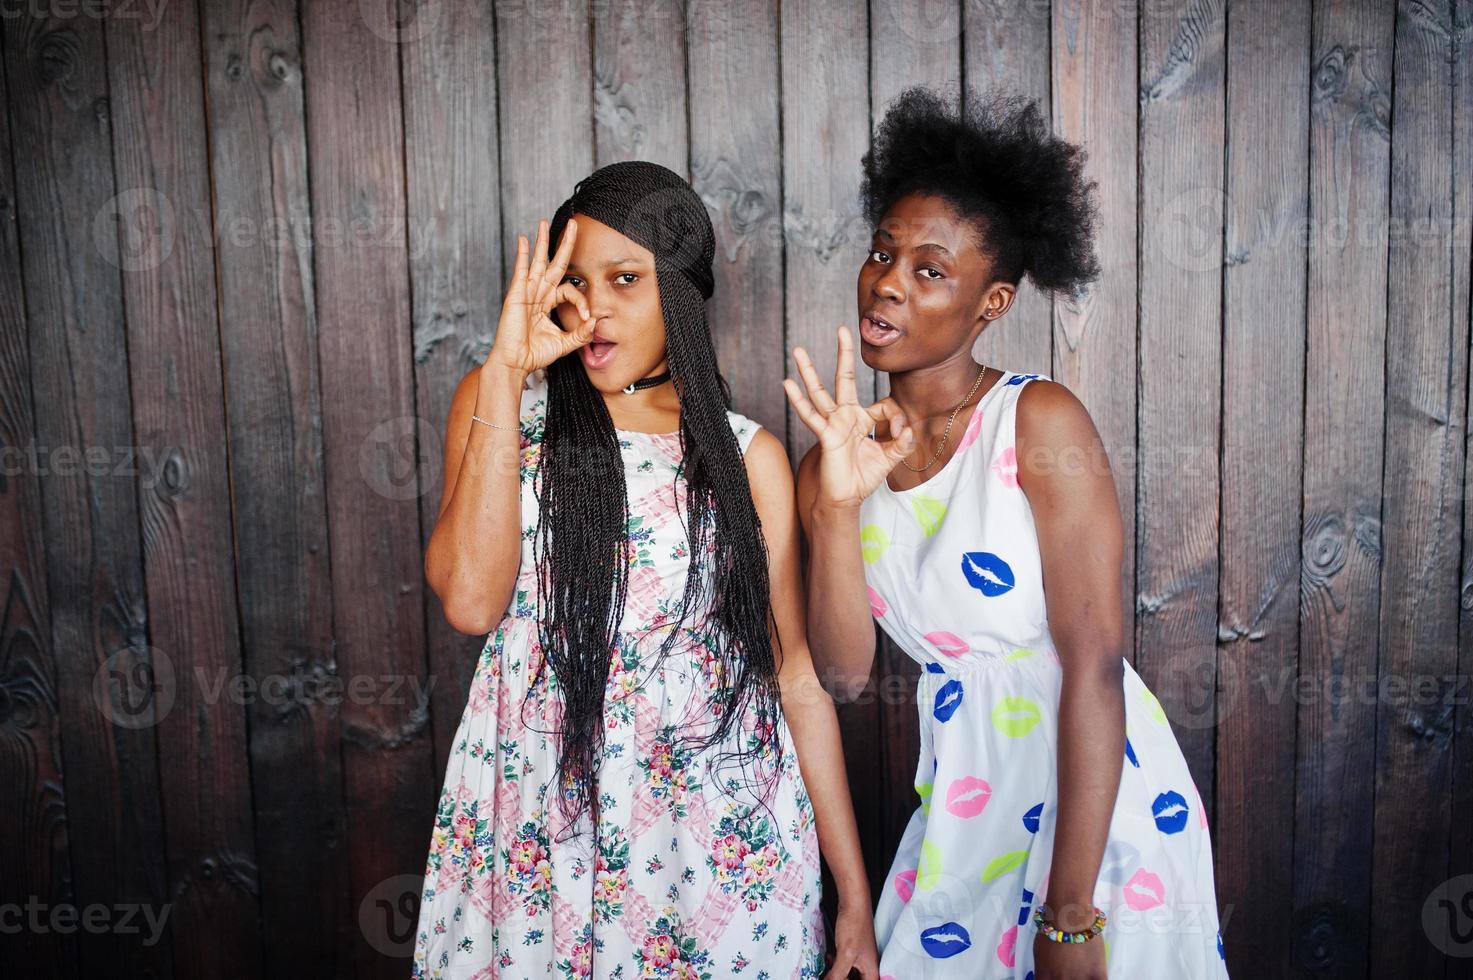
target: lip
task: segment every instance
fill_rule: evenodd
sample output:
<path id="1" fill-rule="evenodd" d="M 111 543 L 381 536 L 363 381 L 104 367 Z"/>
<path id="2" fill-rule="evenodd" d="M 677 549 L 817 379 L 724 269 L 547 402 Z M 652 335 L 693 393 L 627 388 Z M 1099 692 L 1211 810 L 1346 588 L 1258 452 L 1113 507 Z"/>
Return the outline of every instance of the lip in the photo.
<path id="1" fill-rule="evenodd" d="M 897 324 L 870 311 L 865 313 L 860 322 L 859 327 L 860 339 L 865 345 L 878 348 L 890 346 L 904 336 L 905 330 Z"/>
<path id="2" fill-rule="evenodd" d="M 991 786 L 983 778 L 972 776 L 966 776 L 953 781 L 948 790 L 946 808 L 949 813 L 960 818 L 971 818 L 981 814 L 989 802 L 993 792 Z"/>
<path id="3" fill-rule="evenodd" d="M 1165 893 L 1164 885 L 1158 876 L 1142 867 L 1128 880 L 1122 890 L 1126 904 L 1134 911 L 1144 911 L 1162 904 Z"/>
<path id="4" fill-rule="evenodd" d="M 603 336 L 596 330 L 590 342 L 579 348 L 579 355 L 585 367 L 591 370 L 600 370 L 609 366 L 617 355 L 618 342 Z"/>

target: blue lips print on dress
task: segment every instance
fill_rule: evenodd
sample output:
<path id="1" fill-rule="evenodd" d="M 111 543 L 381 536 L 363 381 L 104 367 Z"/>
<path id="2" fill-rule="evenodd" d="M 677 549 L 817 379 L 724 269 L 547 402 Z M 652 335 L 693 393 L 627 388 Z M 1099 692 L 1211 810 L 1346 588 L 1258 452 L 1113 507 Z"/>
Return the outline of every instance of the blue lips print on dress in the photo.
<path id="1" fill-rule="evenodd" d="M 921 931 L 920 940 L 923 948 L 930 957 L 941 959 L 956 955 L 970 948 L 971 940 L 968 931 L 957 922 L 949 922 Z"/>
<path id="2" fill-rule="evenodd" d="M 944 673 L 944 668 L 939 663 L 933 662 L 926 662 L 925 667 L 927 672 L 938 674 Z"/>
<path id="3" fill-rule="evenodd" d="M 1032 834 L 1037 833 L 1042 812 L 1044 806 L 1044 802 L 1039 802 L 1026 812 L 1022 817 L 1022 821 L 1026 829 Z"/>
<path id="4" fill-rule="evenodd" d="M 1136 756 L 1133 748 L 1128 737 L 1125 739 L 1125 754 L 1127 759 L 1134 767 L 1139 768 L 1140 764 Z"/>
<path id="5" fill-rule="evenodd" d="M 1157 796 L 1152 805 L 1153 816 L 1158 827 L 1163 833 L 1174 834 L 1183 830 L 1187 823 L 1189 812 L 1188 806 L 1182 795 L 1174 791 L 1166 791 Z"/>
<path id="6" fill-rule="evenodd" d="M 963 685 L 958 679 L 952 679 L 943 684 L 936 693 L 933 710 L 934 717 L 941 722 L 946 722 L 952 717 L 963 698 Z"/>
<path id="7" fill-rule="evenodd" d="M 969 584 L 986 596 L 993 597 L 1003 594 L 1013 589 L 1015 582 L 1015 576 L 1009 564 L 996 554 L 983 551 L 965 552 L 962 557 L 961 569 Z"/>
<path id="8" fill-rule="evenodd" d="M 1017 924 L 1020 926 L 1026 926 L 1031 915 L 1033 893 L 1025 887 L 1022 891 L 1022 900 Z"/>
<path id="9" fill-rule="evenodd" d="M 1041 376 L 1037 374 L 1015 374 L 1005 380 L 1004 384 L 1012 386 L 1020 385 L 1029 380 L 1036 379 Z"/>

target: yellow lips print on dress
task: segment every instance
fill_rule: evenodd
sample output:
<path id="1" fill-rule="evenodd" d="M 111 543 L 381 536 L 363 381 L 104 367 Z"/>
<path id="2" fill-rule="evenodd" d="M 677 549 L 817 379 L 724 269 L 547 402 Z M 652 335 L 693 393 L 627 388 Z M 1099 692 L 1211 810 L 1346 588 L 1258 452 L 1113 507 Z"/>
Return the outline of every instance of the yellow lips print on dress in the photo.
<path id="1" fill-rule="evenodd" d="M 867 564 L 871 564 L 878 560 L 888 547 L 890 542 L 888 536 L 877 524 L 866 524 L 860 531 L 861 554 L 863 561 Z"/>
<path id="2" fill-rule="evenodd" d="M 938 499 L 925 494 L 917 493 L 912 500 L 912 506 L 913 512 L 926 537 L 934 535 L 940 528 L 946 512 L 946 504 Z"/>
<path id="3" fill-rule="evenodd" d="M 992 721 L 994 728 L 1003 734 L 1015 738 L 1025 736 L 1041 722 L 1042 714 L 1039 704 L 1031 700 L 1020 696 L 1003 696 L 997 703 L 992 713 Z"/>

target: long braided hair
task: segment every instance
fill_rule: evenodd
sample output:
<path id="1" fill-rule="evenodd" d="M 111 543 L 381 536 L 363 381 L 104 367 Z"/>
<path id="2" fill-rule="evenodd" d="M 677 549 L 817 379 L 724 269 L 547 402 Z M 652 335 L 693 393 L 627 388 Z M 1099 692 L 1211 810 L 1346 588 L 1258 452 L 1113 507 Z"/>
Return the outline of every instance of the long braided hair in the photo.
<path id="1" fill-rule="evenodd" d="M 716 720 L 704 736 L 693 737 L 687 725 L 681 739 L 696 752 L 728 737 L 733 725 L 754 718 L 743 749 L 722 756 L 774 762 L 760 767 L 775 781 L 782 756 L 778 727 L 779 697 L 769 597 L 768 559 L 740 448 L 727 416 L 731 391 L 718 369 L 704 305 L 713 292 L 714 231 L 704 205 L 683 177 L 653 162 L 631 161 L 607 165 L 580 181 L 552 219 L 549 242 L 557 243 L 575 212 L 610 226 L 653 253 L 666 339 L 666 358 L 680 404 L 681 473 L 685 480 L 689 567 L 679 614 L 654 658 L 655 668 L 695 614 L 712 603 L 695 639 L 708 645 L 715 679 L 701 718 Z M 597 766 L 603 750 L 605 689 L 627 594 L 629 517 L 623 458 L 608 407 L 574 352 L 548 366 L 548 400 L 537 480 L 539 641 L 543 650 L 536 681 L 550 664 L 563 704 L 558 770 L 553 783 L 569 828 L 590 808 L 597 824 Z"/>

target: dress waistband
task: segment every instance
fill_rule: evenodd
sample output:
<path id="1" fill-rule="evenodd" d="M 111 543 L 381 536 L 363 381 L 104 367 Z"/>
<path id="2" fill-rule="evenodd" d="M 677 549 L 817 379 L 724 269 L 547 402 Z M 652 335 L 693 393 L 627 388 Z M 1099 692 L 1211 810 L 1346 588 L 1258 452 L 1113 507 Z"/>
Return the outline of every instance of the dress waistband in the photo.
<path id="1" fill-rule="evenodd" d="M 1061 668 L 1056 651 L 1049 648 L 1019 647 L 1005 653 L 979 655 L 972 654 L 956 659 L 943 656 L 934 661 L 921 661 L 921 679 L 934 678 L 941 684 L 949 677 L 975 675 L 1016 668 L 1057 673 Z"/>

